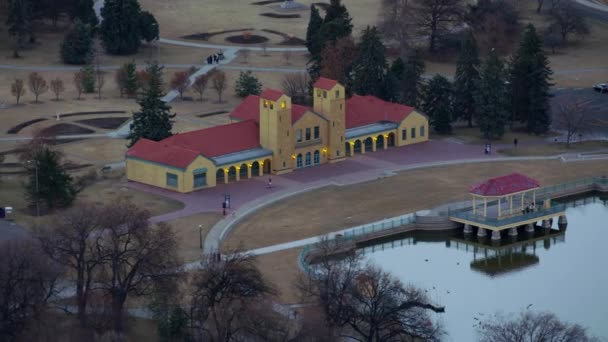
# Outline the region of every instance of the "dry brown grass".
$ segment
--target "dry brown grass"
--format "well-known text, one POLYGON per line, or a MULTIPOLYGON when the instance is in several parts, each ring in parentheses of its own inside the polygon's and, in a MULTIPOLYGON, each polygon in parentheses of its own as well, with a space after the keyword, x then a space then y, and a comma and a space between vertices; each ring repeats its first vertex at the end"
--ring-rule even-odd
POLYGON ((550 144, 521 147, 500 151, 503 154, 510 156, 547 156, 565 153, 573 153, 585 151, 590 151, 604 149, 608 149, 608 142, 604 141, 582 141, 584 142, 571 143, 570 147, 567 147, 565 143, 554 143, 550 144))
POLYGON ((184 263, 200 260, 201 256, 200 242, 201 236, 199 229, 200 224, 202 227, 202 239, 204 240, 206 235, 214 224, 218 222, 222 217, 222 215, 215 213, 203 213, 168 221, 167 221, 174 229, 178 235, 179 242, 178 245, 178 252, 184 263))
POLYGON ((300 303, 299 293, 295 285, 301 272, 298 263, 298 259, 301 249, 295 248, 256 257, 258 262, 258 266, 267 281, 271 283, 273 287, 279 291, 279 301, 282 303, 300 303))
POLYGON ((393 216, 430 208, 453 201, 467 199, 468 187, 487 178, 501 175, 516 171, 538 179, 543 186, 588 176, 605 174, 608 169, 608 161, 589 161, 564 164, 556 160, 550 161, 532 161, 470 164, 432 168, 403 172, 393 177, 346 187, 328 187, 284 200, 258 211, 236 226, 223 244, 228 247, 243 244, 247 250, 319 235, 393 216))
MULTIPOLYGON (((500 144, 511 144, 516 137, 521 145, 530 142, 540 142, 555 135, 551 134, 541 135, 538 136, 529 134, 525 132, 513 131, 508 128, 505 128, 505 134, 501 139, 492 141, 493 143, 500 144)), ((469 128, 467 127, 458 127, 453 129, 453 134, 449 137, 459 139, 468 144, 483 144, 487 142, 481 133, 478 127, 469 128)), ((445 135, 439 135, 435 134, 435 138, 445 138, 445 135)))

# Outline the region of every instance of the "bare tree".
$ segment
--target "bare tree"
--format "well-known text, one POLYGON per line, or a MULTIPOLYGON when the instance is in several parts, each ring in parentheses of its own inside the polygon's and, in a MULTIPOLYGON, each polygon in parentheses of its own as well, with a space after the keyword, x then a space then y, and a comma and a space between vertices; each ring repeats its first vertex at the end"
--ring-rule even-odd
POLYGON ((357 55, 357 49, 351 36, 339 38, 334 42, 328 41, 321 53, 322 66, 320 71, 320 75, 327 78, 337 80, 342 84, 346 84, 349 75, 352 69, 353 63, 357 55))
POLYGON ((102 88, 104 87, 105 83, 105 74, 103 70, 97 69, 95 74, 96 82, 96 86, 98 95, 98 99, 101 99, 102 97, 102 88))
POLYGON ((194 81, 192 85, 192 87, 195 91, 199 93, 199 98, 202 103, 203 99, 203 95, 206 89, 208 81, 208 75, 204 74, 203 75, 199 75, 194 81))
POLYGON ((462 0, 415 0, 412 4, 417 21, 422 33, 428 35, 429 39, 429 50, 433 52, 437 50, 437 41, 457 23, 460 18, 462 10, 462 0))
POLYGON ((28 85, 29 89, 35 96, 35 103, 38 103, 38 96, 44 93, 48 90, 48 86, 46 81, 41 75, 36 72, 34 72, 29 75, 28 80, 28 85))
POLYGON ((150 213, 144 210, 140 209, 130 202, 118 201, 105 207, 102 214, 104 231, 96 247, 102 258, 102 266, 100 275, 96 286, 104 293, 111 298, 114 330, 122 331, 124 327, 123 308, 129 295, 142 296, 150 294, 156 285, 175 280, 177 276, 179 261, 177 254, 177 242, 175 234, 169 225, 163 223, 151 228, 149 221, 150 213))
POLYGON ((191 283, 192 293, 192 313, 195 326, 201 340, 210 341, 231 341, 237 337, 240 329, 243 325, 243 319, 247 316, 252 304, 270 295, 274 294, 274 290, 267 284, 256 265, 254 257, 238 252, 226 254, 222 259, 216 254, 209 255, 203 259, 201 267, 194 275, 191 283))
POLYGON ((444 332, 433 323, 428 312, 443 313, 445 308, 433 305, 422 290, 409 286, 405 286, 394 276, 372 265, 361 266, 360 257, 356 253, 336 258, 341 246, 332 241, 324 241, 320 245, 314 260, 318 261, 307 274, 306 278, 300 281, 300 289, 304 297, 316 300, 322 309, 329 325, 338 329, 337 336, 360 341, 381 341, 417 339, 428 341, 438 340, 444 332))
POLYGON ((122 68, 117 69, 114 76, 114 79, 119 91, 120 95, 120 97, 123 97, 126 91, 127 85, 128 76, 127 71, 125 67, 120 67, 122 68))
POLYGON ((551 10, 551 22, 552 20, 551 28, 560 34, 563 43, 566 43, 569 35, 576 35, 580 37, 584 37, 590 33, 589 27, 585 19, 578 9, 574 7, 571 3, 567 2, 563 3, 551 10))
POLYGON ((43 256, 36 242, 26 238, 17 240, 7 240, 0 243, 0 340, 9 341, 20 335, 29 320, 41 313, 45 310, 48 302, 56 292, 57 281, 61 270, 51 261, 43 256))
POLYGON ((76 300, 79 320, 82 326, 86 326, 86 310, 94 279, 94 273, 100 265, 101 257, 96 246, 101 238, 100 228, 101 230, 101 210, 92 205, 81 205, 64 212, 60 213, 51 226, 51 230, 41 234, 40 239, 43 250, 50 259, 70 270, 70 274, 75 278, 76 300))
POLYGON ((11 91, 12 95, 16 98, 17 105, 18 103, 19 105, 20 99, 25 93, 25 87, 23 79, 15 79, 13 83, 11 85, 11 91))
POLYGON ((288 49, 283 52, 283 58, 285 62, 286 65, 288 65, 290 64, 290 60, 292 56, 292 51, 288 49))
POLYGON ((250 50, 246 48, 241 50, 240 49, 241 59, 241 63, 246 64, 248 63, 248 61, 250 54, 250 50))
POLYGON ((79 100, 81 99, 81 95, 83 91, 84 74, 82 71, 78 71, 74 73, 73 83, 75 88, 77 92, 77 99, 79 100))
POLYGON ((569 148, 573 137, 579 134, 582 134, 591 128, 591 123, 588 118, 589 110, 589 101, 571 99, 569 100, 565 100, 558 104, 555 113, 554 124, 556 128, 563 131, 566 135, 566 146, 569 148))
POLYGON ((187 90, 189 81, 189 76, 188 72, 180 71, 176 71, 173 75, 170 82, 171 88, 175 90, 179 93, 181 101, 182 99, 183 101, 183 95, 186 90, 187 90))
POLYGON ((307 73, 292 73, 284 75, 282 82, 282 89, 287 95, 291 97, 293 102, 297 104, 306 104, 310 98, 309 91, 309 77, 307 73))
POLYGON ((479 323, 478 330, 481 342, 509 342, 513 341, 526 342, 552 341, 600 342, 600 340, 589 335, 584 327, 577 324, 572 324, 561 321, 552 313, 536 313, 529 311, 523 311, 517 318, 511 319, 498 315, 479 323))
POLYGON ((65 88, 62 80, 58 77, 50 81, 50 87, 52 91, 55 95, 56 96, 55 100, 58 101, 59 99, 60 94, 65 91, 65 88))
POLYGON ((382 0, 379 27, 385 38, 395 40, 399 44, 400 56, 405 59, 409 47, 408 40, 415 28, 415 24, 412 6, 413 0, 382 0))
POLYGON ((226 74, 222 71, 217 71, 216 73, 215 71, 211 77, 213 89, 217 92, 218 96, 218 102, 222 104, 222 95, 223 91, 227 88, 227 81, 226 74))

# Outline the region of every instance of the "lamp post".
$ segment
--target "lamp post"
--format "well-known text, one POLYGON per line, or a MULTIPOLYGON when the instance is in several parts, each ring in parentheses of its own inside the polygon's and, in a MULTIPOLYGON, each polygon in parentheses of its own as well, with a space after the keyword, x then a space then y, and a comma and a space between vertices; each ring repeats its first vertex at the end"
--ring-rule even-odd
POLYGON ((203 249, 203 245, 202 232, 202 225, 197 226, 199 227, 199 237, 200 245, 200 249, 203 249))
POLYGON ((39 190, 38 171, 38 166, 36 161, 30 160, 27 163, 30 165, 34 165, 35 171, 35 176, 36 196, 36 216, 39 217, 39 190))

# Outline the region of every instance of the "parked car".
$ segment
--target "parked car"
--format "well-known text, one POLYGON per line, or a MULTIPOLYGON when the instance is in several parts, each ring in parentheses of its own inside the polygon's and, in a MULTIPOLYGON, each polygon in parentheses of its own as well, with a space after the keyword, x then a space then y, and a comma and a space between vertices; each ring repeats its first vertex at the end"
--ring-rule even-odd
POLYGON ((608 93, 608 83, 602 83, 598 84, 593 87, 595 91, 597 91, 601 93, 608 93))

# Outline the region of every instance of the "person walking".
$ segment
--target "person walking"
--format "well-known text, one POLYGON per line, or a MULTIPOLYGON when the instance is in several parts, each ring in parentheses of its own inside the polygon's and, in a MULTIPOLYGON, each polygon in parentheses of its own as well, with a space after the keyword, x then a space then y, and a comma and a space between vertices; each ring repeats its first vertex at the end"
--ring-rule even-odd
POLYGON ((518 144, 518 139, 516 138, 514 138, 513 143, 515 148, 517 148, 518 144))
POLYGON ((271 189, 272 187, 272 181, 270 177, 268 180, 268 189, 271 189))

